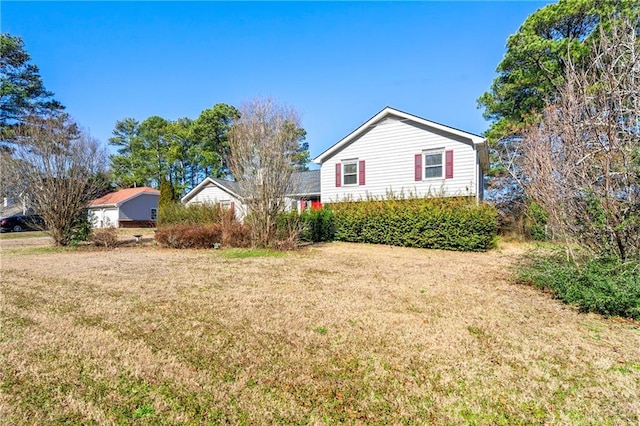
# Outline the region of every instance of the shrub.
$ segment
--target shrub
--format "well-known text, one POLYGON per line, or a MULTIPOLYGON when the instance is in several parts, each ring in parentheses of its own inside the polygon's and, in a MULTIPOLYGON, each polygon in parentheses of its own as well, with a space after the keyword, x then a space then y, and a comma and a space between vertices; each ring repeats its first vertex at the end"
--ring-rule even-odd
POLYGON ((105 228, 94 230, 89 240, 95 244, 95 245, 100 246, 107 248, 115 248, 118 244, 118 233, 117 229, 113 227, 108 227, 110 228, 105 228))
POLYGON ((537 202, 531 202, 524 213, 524 225, 525 237, 537 241, 546 241, 548 238, 547 232, 548 214, 537 202))
POLYGON ((421 198, 376 200, 334 203, 329 206, 334 215, 335 238, 341 241, 358 242, 424 248, 472 251, 485 251, 495 244, 497 224, 497 211, 487 204, 476 204, 475 200, 465 197, 455 198, 421 198))
POLYGON ((88 212, 85 210, 76 214, 76 215, 68 228, 64 232, 64 239, 69 245, 76 246, 80 243, 88 240, 92 231, 91 223, 89 217, 88 212))
POLYGON ((305 226, 301 238, 307 241, 318 242, 332 241, 335 236, 335 230, 334 215, 333 211, 326 206, 324 206, 320 209, 313 209, 304 211, 301 215, 301 219, 305 226))
POLYGON ((170 225, 166 225, 157 229, 155 239, 160 245, 171 248, 199 248, 230 247, 244 248, 250 246, 250 234, 248 228, 244 225, 236 221, 231 222, 202 225, 190 225, 186 224, 170 225))
POLYGON ((222 243, 222 228, 220 224, 204 225, 198 226, 184 225, 178 225, 164 226, 156 231, 155 239, 163 246, 173 248, 212 248, 222 243))
POLYGON ((518 273, 516 278, 519 283, 533 285, 540 288, 549 290, 559 299, 568 304, 578 306, 581 311, 598 313, 609 316, 614 315, 632 318, 636 320, 640 319, 640 263, 636 261, 632 262, 623 262, 617 258, 613 257, 590 259, 579 265, 568 260, 564 253, 556 252, 552 254, 533 253, 528 256, 525 264, 518 273))
POLYGON ((205 225, 236 220, 234 211, 219 204, 193 204, 186 206, 182 204, 174 203, 169 203, 159 208, 158 222, 158 226, 181 224, 186 225, 205 225))

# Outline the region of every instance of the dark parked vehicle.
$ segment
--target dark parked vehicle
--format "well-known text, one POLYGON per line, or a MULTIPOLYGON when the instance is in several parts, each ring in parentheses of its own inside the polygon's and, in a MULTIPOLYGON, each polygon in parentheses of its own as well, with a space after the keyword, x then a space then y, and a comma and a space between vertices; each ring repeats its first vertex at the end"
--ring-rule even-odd
POLYGON ((0 219, 0 232, 18 232, 30 230, 40 230, 44 228, 44 221, 40 215, 30 215, 18 214, 0 219))

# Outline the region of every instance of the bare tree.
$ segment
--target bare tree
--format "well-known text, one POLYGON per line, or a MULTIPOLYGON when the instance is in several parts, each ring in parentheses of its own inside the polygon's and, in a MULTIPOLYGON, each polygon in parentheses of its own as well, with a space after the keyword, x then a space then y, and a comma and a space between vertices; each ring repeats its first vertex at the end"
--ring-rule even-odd
POLYGON ((86 208, 89 201, 95 198, 103 186, 98 176, 105 171, 107 155, 103 147, 78 127, 67 114, 45 117, 29 116, 16 132, 17 136, 14 153, 3 156, 3 175, 11 184, 21 188, 28 199, 31 207, 42 216, 56 245, 68 245, 75 224, 86 208))
POLYGON ((301 127, 299 117, 294 109, 270 99, 257 99, 247 103, 240 108, 240 117, 232 128, 229 136, 230 152, 229 165, 231 173, 240 186, 243 197, 249 211, 246 221, 251 226, 253 244, 257 246, 269 246, 274 242, 278 214, 285 210, 285 195, 291 193, 295 187, 294 175, 296 156, 306 133, 301 127))
POLYGON ((596 253, 614 255, 624 260, 630 257, 640 258, 640 40, 637 23, 621 20, 602 32, 593 49, 590 66, 582 71, 569 64, 566 82, 557 101, 544 110, 541 124, 530 128, 522 140, 522 155, 518 162, 525 177, 522 182, 527 194, 543 206, 549 214, 550 223, 560 237, 568 243, 578 243, 596 253))

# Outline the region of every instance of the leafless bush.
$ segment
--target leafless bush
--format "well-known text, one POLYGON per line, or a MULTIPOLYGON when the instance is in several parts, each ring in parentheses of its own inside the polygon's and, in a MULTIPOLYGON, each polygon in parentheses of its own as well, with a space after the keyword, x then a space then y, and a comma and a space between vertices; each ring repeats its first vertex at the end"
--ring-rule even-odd
POLYGON ((78 127, 67 114, 46 117, 28 116, 16 130, 13 152, 2 154, 3 166, 3 179, 23 194, 33 209, 42 216, 56 245, 67 245, 70 241, 79 217, 92 199, 99 195, 101 185, 97 177, 105 170, 106 152, 97 140, 92 138, 78 127))
POLYGON ((253 245, 267 247, 274 241, 277 228, 277 217, 285 208, 285 195, 292 192, 296 185, 293 181, 294 161, 295 154, 305 133, 300 126, 300 120, 295 110, 269 99, 258 99, 245 104, 241 109, 241 117, 236 123, 229 134, 230 152, 229 164, 232 175, 240 185, 249 213, 245 220, 251 229, 253 245))
POLYGON ((528 195, 542 205, 549 215, 550 226, 568 243, 578 243, 594 252, 612 254, 624 259, 630 256, 640 257, 640 47, 637 26, 628 21, 620 21, 607 30, 602 30, 597 42, 593 45, 591 64, 587 69, 581 70, 569 63, 565 84, 558 99, 543 112, 542 123, 527 130, 522 141, 522 156, 518 161, 526 177, 522 183, 528 195))
POLYGON ((118 233, 117 229, 113 227, 98 229, 94 230, 90 238, 93 243, 98 246, 108 248, 115 248, 118 244, 118 233))

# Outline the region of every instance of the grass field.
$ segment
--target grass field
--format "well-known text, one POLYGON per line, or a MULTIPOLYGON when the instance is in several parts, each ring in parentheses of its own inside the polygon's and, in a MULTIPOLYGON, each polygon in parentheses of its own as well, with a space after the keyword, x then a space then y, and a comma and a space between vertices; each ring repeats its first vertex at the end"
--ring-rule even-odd
POLYGON ((0 240, 2 268, 0 366, 0 418, 3 424, 263 424, 267 423, 326 424, 638 424, 640 420, 640 323, 581 314, 532 288, 510 283, 510 268, 523 249, 515 243, 487 253, 459 253, 339 243, 326 244, 290 254, 237 250, 183 251, 160 249, 150 243, 123 246, 114 250, 42 248, 47 239, 29 245, 23 238, 0 240))

